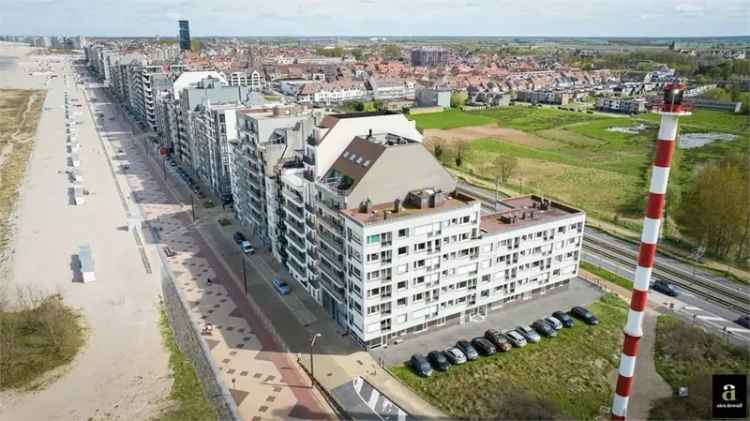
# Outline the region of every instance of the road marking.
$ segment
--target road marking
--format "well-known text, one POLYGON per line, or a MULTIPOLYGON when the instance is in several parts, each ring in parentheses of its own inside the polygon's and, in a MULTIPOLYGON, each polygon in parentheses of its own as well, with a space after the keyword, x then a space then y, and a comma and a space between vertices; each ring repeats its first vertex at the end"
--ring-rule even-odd
POLYGON ((697 315, 696 317, 699 319, 709 321, 721 321, 725 322, 728 321, 724 318, 716 316, 711 316, 697 315))
POLYGON ((701 308, 697 307, 687 305, 689 306, 685 306, 684 309, 694 311, 705 311, 701 308))
POLYGON ((750 329, 740 328, 731 327, 727 327, 727 330, 732 332, 741 333, 745 334, 750 333, 750 329))

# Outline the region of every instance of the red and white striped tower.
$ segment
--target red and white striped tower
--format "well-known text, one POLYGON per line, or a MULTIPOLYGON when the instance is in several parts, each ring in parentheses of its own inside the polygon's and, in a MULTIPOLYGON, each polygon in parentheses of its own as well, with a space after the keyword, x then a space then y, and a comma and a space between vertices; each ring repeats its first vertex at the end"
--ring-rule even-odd
POLYGON ((612 406, 612 420, 622 420, 626 418, 628 403, 634 380, 634 374, 642 330, 644 312, 648 299, 648 293, 663 213, 671 163, 676 141, 679 117, 690 115, 682 101, 685 84, 674 83, 666 86, 664 90, 664 101, 660 104, 658 112, 662 116, 656 146, 655 159, 653 163, 650 188, 641 238, 639 256, 634 278, 634 285, 629 312, 624 330, 624 342, 615 394, 612 406))

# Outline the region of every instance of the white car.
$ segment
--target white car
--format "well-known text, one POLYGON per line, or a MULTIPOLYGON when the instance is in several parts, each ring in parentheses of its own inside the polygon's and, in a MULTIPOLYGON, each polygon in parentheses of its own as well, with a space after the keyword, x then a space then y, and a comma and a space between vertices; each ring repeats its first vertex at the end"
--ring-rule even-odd
POLYGON ((544 321, 551 327, 556 331, 562 330, 563 326, 563 325, 561 321, 554 317, 550 316, 544 318, 544 321))
POLYGON ((451 364, 458 365, 465 363, 467 361, 466 357, 462 351, 456 347, 451 347, 447 349, 446 348, 445 353, 451 364))

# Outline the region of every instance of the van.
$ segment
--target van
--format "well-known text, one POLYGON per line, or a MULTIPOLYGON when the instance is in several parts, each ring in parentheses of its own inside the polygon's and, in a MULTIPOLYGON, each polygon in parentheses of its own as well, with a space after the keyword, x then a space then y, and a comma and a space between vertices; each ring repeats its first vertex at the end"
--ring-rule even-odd
POLYGON ((255 249, 254 248, 251 244, 250 242, 245 240, 240 243, 240 247, 245 254, 251 255, 255 253, 255 249))

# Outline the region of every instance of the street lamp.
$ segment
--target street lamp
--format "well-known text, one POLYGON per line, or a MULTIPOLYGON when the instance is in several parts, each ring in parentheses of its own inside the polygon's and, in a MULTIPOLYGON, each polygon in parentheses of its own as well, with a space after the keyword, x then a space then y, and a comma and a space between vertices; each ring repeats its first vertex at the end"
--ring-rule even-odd
POLYGON ((314 372, 314 366, 313 351, 317 338, 322 337, 322 333, 317 333, 312 336, 312 337, 310 345, 310 365, 311 379, 314 386, 315 381, 314 372))

